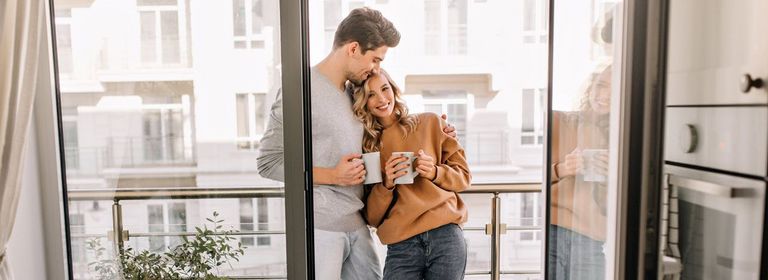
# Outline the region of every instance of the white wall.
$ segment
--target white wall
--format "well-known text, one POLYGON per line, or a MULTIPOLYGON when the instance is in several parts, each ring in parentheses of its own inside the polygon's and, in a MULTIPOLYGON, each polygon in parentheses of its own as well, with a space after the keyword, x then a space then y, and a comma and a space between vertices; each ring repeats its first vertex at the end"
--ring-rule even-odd
POLYGON ((12 272, 16 279, 46 279, 45 249, 43 240, 43 223, 41 210, 40 187, 38 165, 36 133, 33 125, 28 136, 27 149, 25 157, 22 181, 22 190, 13 231, 9 241, 7 252, 12 272))

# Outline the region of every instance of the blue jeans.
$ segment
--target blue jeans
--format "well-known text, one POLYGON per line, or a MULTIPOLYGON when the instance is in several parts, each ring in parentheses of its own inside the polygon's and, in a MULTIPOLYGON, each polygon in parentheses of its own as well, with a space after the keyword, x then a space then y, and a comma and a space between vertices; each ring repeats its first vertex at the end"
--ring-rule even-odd
POLYGON ((407 280, 414 279, 419 280, 424 279, 429 280, 436 279, 443 280, 464 279, 467 257, 467 249, 462 229, 457 224, 449 224, 428 231, 397 243, 388 245, 384 271, 384 280, 407 280))
POLYGON ((548 254, 549 260, 548 279, 553 280, 604 280, 605 258, 603 251, 603 246, 604 242, 595 240, 583 235, 562 227, 551 225, 549 228, 549 241, 550 246, 548 254))
POLYGON ((377 280, 382 278, 381 265, 370 230, 366 225, 357 230, 352 232, 333 232, 314 229, 315 245, 315 279, 320 280, 377 280))

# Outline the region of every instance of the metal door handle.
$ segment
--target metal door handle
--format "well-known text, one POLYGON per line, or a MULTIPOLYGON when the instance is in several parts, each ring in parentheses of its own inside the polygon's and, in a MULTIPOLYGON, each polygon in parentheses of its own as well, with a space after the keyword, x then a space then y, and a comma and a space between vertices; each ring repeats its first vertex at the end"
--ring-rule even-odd
POLYGON ((708 194, 730 198, 734 197, 734 187, 726 186, 704 181, 682 177, 676 175, 668 174, 668 184, 671 186, 675 186, 691 190, 708 194))
POLYGON ((749 91, 753 88, 758 89, 762 88, 763 84, 763 80, 760 78, 755 78, 753 79, 750 74, 744 74, 740 82, 740 89, 744 94, 749 93, 749 91))

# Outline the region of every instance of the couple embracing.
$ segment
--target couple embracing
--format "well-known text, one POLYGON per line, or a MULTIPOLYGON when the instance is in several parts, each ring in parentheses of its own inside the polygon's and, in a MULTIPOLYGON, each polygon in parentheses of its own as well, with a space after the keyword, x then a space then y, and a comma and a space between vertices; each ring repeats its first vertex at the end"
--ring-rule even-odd
MULTIPOLYGON (((458 193, 468 188, 471 178, 463 149, 455 138, 455 129, 433 113, 411 114, 401 98, 401 91, 380 64, 384 59, 388 49, 398 46, 400 35, 393 24, 378 11, 366 8, 352 10, 340 24, 336 32, 332 50, 323 61, 310 69, 311 76, 315 265, 316 279, 463 279, 466 262, 467 248, 460 226, 467 220, 467 209, 458 193), (379 152, 380 170, 365 170, 361 153, 379 152), (376 245, 369 226, 374 227, 381 242, 387 245, 387 255, 383 269, 376 251, 376 245), (363 186, 367 171, 381 173, 381 182, 363 186)), ((280 92, 272 107, 267 131, 262 139, 258 163, 259 173, 266 178, 283 181, 282 97, 280 92)))

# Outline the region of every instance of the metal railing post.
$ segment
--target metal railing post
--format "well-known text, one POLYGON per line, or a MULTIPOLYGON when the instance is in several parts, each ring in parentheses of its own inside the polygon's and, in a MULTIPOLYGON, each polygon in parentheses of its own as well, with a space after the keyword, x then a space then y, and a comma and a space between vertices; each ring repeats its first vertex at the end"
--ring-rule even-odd
POLYGON ((122 216, 122 207, 119 203, 119 199, 114 199, 114 203, 112 206, 112 210, 113 226, 111 235, 113 243, 115 250, 115 254, 119 254, 123 252, 124 246, 124 238, 127 236, 124 236, 122 216))
POLYGON ((491 249, 491 280, 499 280, 501 275, 500 258, 501 235, 506 233, 506 224, 501 223, 501 199, 499 196, 499 192, 493 192, 491 212, 491 223, 486 226, 486 233, 490 235, 492 244, 491 249))

